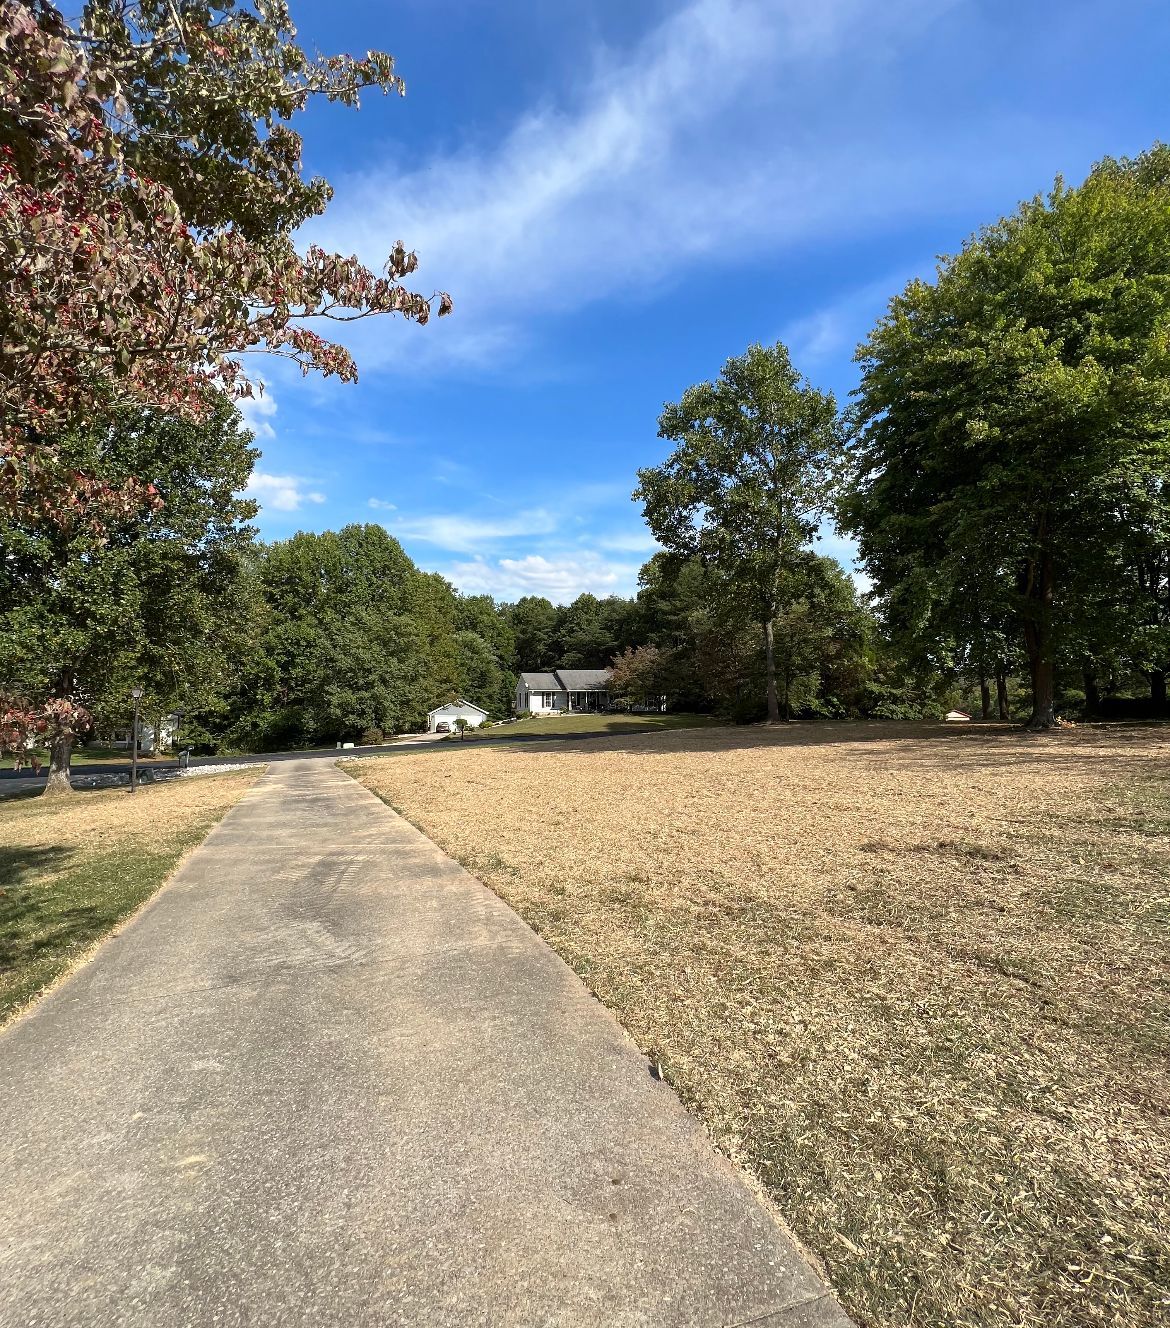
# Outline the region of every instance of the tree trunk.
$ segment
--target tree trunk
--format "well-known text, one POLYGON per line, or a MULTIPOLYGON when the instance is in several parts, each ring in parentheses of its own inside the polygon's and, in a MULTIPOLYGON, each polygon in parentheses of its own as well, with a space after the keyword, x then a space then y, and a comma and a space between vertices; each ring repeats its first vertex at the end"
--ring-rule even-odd
POLYGON ((1054 712, 1054 668, 1052 658, 1045 653, 1043 645, 1035 646, 1028 642, 1030 633, 1026 630, 1025 639, 1029 646, 1029 658, 1032 689, 1032 711, 1025 727, 1034 730, 1043 730, 1056 727, 1056 718, 1054 712))
POLYGON ((1055 683, 1052 620, 1054 581, 1053 557, 1049 551, 1043 551, 1028 569, 1025 592, 1032 611, 1024 618, 1023 635, 1029 663, 1032 687, 1032 711, 1026 726, 1032 730, 1045 730, 1058 726, 1054 711, 1054 687, 1055 683))
POLYGON ((1148 674, 1151 702, 1157 714, 1165 714, 1167 710, 1167 676, 1162 670, 1153 670, 1148 674))
POLYGON ((997 671, 995 676, 999 719, 1003 722, 1010 722, 1011 716, 1008 696, 1006 671, 1002 668, 997 671))
POLYGON ((163 717, 160 712, 155 720, 152 741, 151 756, 157 758, 162 756, 162 739, 163 717))
POLYGON ((1083 671, 1083 682, 1085 697, 1085 713, 1089 716, 1094 716, 1098 714, 1100 705, 1100 692, 1095 673, 1091 668, 1086 666, 1083 671))
POLYGON ((71 794, 70 763, 74 738, 71 735, 55 739, 51 744, 49 770, 44 795, 71 794))
POLYGON ((981 719, 987 721, 991 719, 991 695, 987 675, 981 671, 979 677, 981 708, 981 719))
POLYGON ((764 624, 764 633, 766 660, 768 721, 772 723, 779 723, 780 716, 777 693, 774 650, 773 619, 769 615, 764 624))

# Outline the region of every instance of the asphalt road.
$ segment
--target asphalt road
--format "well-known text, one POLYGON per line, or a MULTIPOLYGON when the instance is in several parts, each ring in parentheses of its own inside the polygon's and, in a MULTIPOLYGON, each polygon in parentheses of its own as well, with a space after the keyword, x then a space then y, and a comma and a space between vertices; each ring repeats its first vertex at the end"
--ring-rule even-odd
POLYGON ((278 760, 144 911, 0 1039, 0 1328, 268 1328, 363 1328, 367 1325, 755 1325, 759 1328, 848 1328, 848 1320, 739 1172, 722 1158, 601 1004, 509 908, 329 760, 278 760))

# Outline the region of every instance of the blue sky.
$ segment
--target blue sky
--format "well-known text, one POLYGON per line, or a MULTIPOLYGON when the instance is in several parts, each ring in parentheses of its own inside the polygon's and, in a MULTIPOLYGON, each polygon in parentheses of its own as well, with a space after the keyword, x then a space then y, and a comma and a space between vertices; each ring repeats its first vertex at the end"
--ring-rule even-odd
MULTIPOLYGON (((1165 64, 1170 47, 1170 6, 1154 0, 675 0, 396 0, 292 0, 303 42, 326 52, 384 49, 396 54, 408 97, 369 96, 360 112, 317 106, 302 118, 308 168, 335 184, 335 203, 304 237, 378 265, 399 238, 420 254, 416 288, 451 292, 456 313, 423 329, 384 318, 342 329, 362 372, 357 386, 292 375, 278 362, 264 363, 265 397, 245 407, 264 454, 253 483, 266 539, 372 519, 384 523, 422 568, 443 572, 460 590, 510 599, 533 592, 563 603, 582 591, 629 594, 653 545, 630 498, 637 469, 666 455, 655 429, 660 407, 754 341, 785 340, 806 376, 845 399, 855 380, 852 352, 899 287, 1059 174, 1077 181, 1102 154, 1134 154, 1167 133, 1165 64)), ((850 547, 827 531, 821 549, 849 560, 850 547)))

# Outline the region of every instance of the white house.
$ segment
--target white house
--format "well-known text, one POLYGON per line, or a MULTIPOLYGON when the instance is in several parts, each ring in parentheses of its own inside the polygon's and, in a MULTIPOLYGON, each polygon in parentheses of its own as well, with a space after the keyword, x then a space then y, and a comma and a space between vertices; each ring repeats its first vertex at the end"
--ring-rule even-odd
MULTIPOLYGON (((163 716, 159 736, 158 750, 166 750, 170 748, 179 732, 180 716, 176 714, 163 716)), ((138 745, 140 751, 152 751, 156 749, 154 723, 140 715, 138 729, 139 738, 138 745)), ((127 725, 123 728, 114 729, 108 741, 110 747, 130 749, 131 745, 131 726, 127 725)))
POLYGON ((607 669, 561 669, 548 672, 524 672, 520 674, 516 692, 515 707, 517 713, 546 714, 582 711, 598 712, 609 708, 610 701, 608 688, 613 671, 607 669))
POLYGON ((474 704, 461 699, 439 706, 427 713, 427 731, 435 732, 440 723, 447 723, 451 731, 455 731, 457 727, 457 720, 462 719, 466 721, 468 727, 479 727, 487 717, 488 712, 474 704))

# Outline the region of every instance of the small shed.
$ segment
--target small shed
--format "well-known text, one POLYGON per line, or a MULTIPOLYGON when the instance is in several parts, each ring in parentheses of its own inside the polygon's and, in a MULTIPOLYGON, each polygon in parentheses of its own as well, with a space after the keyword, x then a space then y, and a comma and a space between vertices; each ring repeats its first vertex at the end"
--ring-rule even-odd
POLYGON ((446 703, 428 712, 427 719, 427 732, 436 732, 440 723, 446 723, 453 732, 457 727, 457 720, 462 719, 466 721, 468 727, 478 727, 486 720, 488 712, 479 706, 461 699, 446 703))

